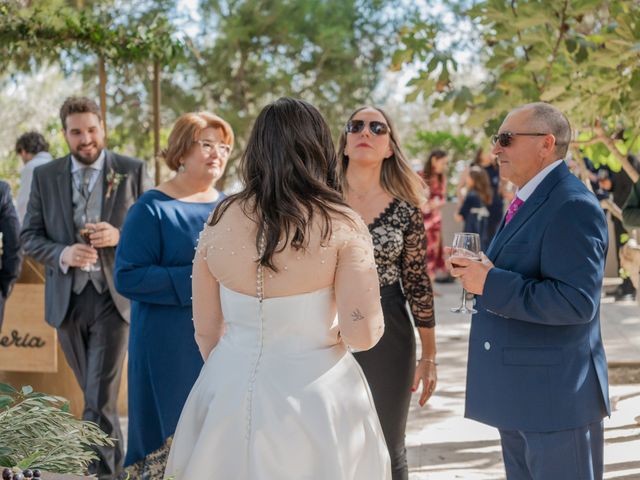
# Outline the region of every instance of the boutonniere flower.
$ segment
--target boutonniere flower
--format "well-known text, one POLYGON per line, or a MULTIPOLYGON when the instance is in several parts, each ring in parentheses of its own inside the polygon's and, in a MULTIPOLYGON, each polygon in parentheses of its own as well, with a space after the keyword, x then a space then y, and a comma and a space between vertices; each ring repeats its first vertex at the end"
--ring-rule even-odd
POLYGON ((107 178, 107 184, 106 199, 109 199, 114 191, 117 189, 121 182, 127 178, 127 173, 119 173, 111 170, 107 178))

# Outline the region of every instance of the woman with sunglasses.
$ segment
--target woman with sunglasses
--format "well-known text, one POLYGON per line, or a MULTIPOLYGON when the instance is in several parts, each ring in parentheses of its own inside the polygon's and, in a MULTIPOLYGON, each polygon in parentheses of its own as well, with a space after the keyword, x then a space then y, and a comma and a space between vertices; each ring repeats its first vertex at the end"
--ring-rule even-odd
POLYGON ((128 365, 128 442, 125 464, 129 479, 162 479, 169 448, 168 440, 174 433, 182 408, 203 364, 194 336, 191 281, 192 263, 199 234, 211 212, 225 196, 213 186, 223 174, 234 140, 232 129, 222 118, 208 112, 186 113, 178 118, 169 136, 168 146, 163 155, 166 165, 176 173, 172 178, 142 195, 128 213, 117 252, 114 279, 117 290, 132 301, 128 365))
POLYGON ((393 480, 408 480, 408 469, 405 445, 405 432, 411 394, 423 382, 419 403, 422 407, 432 394, 437 383, 434 304, 432 289, 426 266, 426 238, 420 206, 425 202, 423 182, 406 161, 387 115, 380 108, 362 107, 352 114, 340 139, 338 157, 338 168, 346 201, 364 220, 372 237, 381 293, 381 299, 385 322, 385 331, 379 343, 371 350, 354 353, 368 380, 391 457, 393 480), (421 355, 416 363, 416 350, 415 337, 406 306, 407 300, 421 340, 421 355))

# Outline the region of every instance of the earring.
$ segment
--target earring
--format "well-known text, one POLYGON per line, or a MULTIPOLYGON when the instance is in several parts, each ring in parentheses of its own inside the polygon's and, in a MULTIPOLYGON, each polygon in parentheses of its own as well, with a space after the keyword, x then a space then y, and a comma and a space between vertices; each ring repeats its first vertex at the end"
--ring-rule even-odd
POLYGON ((184 164, 181 163, 178 168, 178 173, 181 174, 185 172, 185 168, 184 164))

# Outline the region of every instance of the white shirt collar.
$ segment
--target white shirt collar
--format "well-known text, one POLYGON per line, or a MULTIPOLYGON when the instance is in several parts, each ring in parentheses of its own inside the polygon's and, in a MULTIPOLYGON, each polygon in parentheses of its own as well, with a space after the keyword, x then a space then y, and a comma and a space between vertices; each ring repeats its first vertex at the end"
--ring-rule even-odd
POLYGON ((72 174, 79 170, 83 169, 87 167, 94 169, 97 171, 101 171, 103 169, 105 161, 105 149, 103 149, 100 154, 97 160, 91 165, 86 165, 80 162, 71 154, 71 160, 72 164, 71 171, 72 174))
POLYGON ((559 159, 549 165, 542 170, 525 184, 524 186, 517 190, 516 195, 518 198, 524 202, 532 195, 535 190, 548 174, 554 169, 558 166, 565 160, 559 159))

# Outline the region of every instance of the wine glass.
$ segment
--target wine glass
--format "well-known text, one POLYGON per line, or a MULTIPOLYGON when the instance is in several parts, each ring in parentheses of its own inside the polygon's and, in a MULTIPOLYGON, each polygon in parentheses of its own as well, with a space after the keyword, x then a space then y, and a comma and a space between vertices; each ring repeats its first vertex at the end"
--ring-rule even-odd
MULTIPOLYGON (((90 228, 86 228, 86 224, 89 223, 96 224, 100 219, 90 215, 84 214, 82 216, 82 222, 85 226, 78 231, 83 240, 87 245, 91 245, 91 241, 90 237, 96 230, 90 228)), ((80 267, 82 271, 89 272, 96 272, 101 270, 99 259, 96 263, 92 264, 87 264, 80 267)))
MULTIPOLYGON (((455 233, 452 245, 451 258, 456 257, 465 257, 474 260, 480 260, 480 241, 479 234, 463 232, 461 233, 455 233)), ((451 312, 465 314, 469 313, 473 314, 478 312, 472 307, 467 307, 467 291, 463 288, 461 303, 460 307, 451 308, 451 312)), ((452 265, 455 267, 459 266, 452 260, 451 261, 452 265)))

